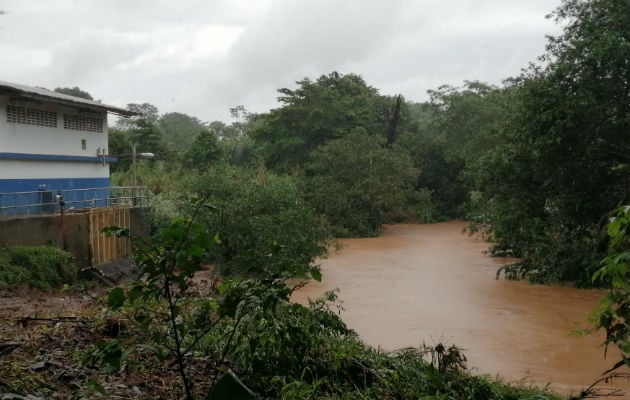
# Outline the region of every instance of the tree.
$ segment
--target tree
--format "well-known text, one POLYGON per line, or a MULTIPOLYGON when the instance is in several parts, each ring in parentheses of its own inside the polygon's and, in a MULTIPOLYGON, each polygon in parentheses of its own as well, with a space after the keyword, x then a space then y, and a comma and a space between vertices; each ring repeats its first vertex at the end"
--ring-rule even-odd
POLYGON ((114 173, 120 171, 124 171, 129 169, 131 165, 131 159, 128 155, 132 149, 127 133, 116 128, 109 128, 109 154, 113 157, 118 157, 117 163, 111 164, 111 172, 114 173))
POLYGON ((444 85, 435 90, 429 91, 431 98, 430 103, 414 104, 409 106, 407 128, 400 136, 398 140, 402 147, 410 152, 415 164, 422 172, 416 183, 416 189, 425 188, 431 192, 436 205, 437 218, 461 218, 465 216, 467 204, 473 187, 468 177, 468 169, 484 153, 495 146, 500 141, 499 137, 495 134, 511 103, 509 89, 502 89, 476 81, 466 81, 462 88, 444 85))
POLYGON ((74 87, 58 87, 53 90, 58 93, 59 93, 76 97, 83 98, 89 100, 94 100, 94 98, 87 92, 83 90, 76 86, 74 87))
POLYGON ((249 167, 256 164, 260 157, 259 150, 250 133, 262 125, 262 118, 257 114, 248 112, 243 105, 239 105, 230 109, 230 113, 235 120, 230 125, 226 125, 217 121, 213 122, 211 126, 215 131, 220 139, 220 144, 223 160, 231 164, 245 167, 249 167))
MULTIPOLYGON (((327 246, 331 244, 329 232, 323 221, 303 199, 294 177, 277 176, 263 170, 253 171, 220 164, 206 170, 203 175, 193 176, 182 182, 182 194, 191 191, 199 197, 205 198, 212 207, 207 209, 204 215, 209 226, 218 234, 217 239, 220 243, 211 255, 211 260, 219 265, 225 274, 263 277, 274 276, 319 276, 318 267, 314 265, 316 258, 327 254, 327 246)), ((186 207, 184 202, 181 206, 184 211, 186 207)))
POLYGON ((404 100, 401 94, 395 97, 392 105, 384 107, 384 115, 386 128, 385 133, 388 145, 391 145, 395 143, 398 134, 397 129, 400 120, 402 107, 404 100))
POLYGON ((385 223, 385 214, 405 202, 407 193, 411 189, 413 181, 418 174, 408 154, 396 146, 385 147, 385 137, 379 137, 369 134, 362 129, 356 129, 340 139, 332 140, 314 152, 306 168, 304 183, 308 201, 320 212, 325 214, 334 228, 337 236, 375 236, 380 230, 381 224, 385 223))
POLYGON ((274 170, 289 171, 296 167, 303 167, 309 156, 315 149, 331 140, 340 138, 357 128, 361 128, 372 134, 383 135, 385 131, 385 124, 383 116, 384 98, 380 96, 375 88, 368 86, 360 76, 352 74, 344 75, 334 72, 328 75, 323 75, 314 82, 307 78, 297 82, 298 88, 294 90, 285 88, 277 91, 282 95, 277 99, 283 106, 259 117, 261 125, 252 131, 252 136, 260 148, 267 165, 274 170))
POLYGON ((148 119, 140 118, 141 119, 136 119, 127 131, 129 140, 133 144, 137 145, 138 151, 159 153, 163 146, 163 138, 158 126, 155 123, 148 119))
POLYGON ((237 131, 239 136, 243 135, 247 122, 250 118, 250 114, 243 105, 238 105, 229 109, 231 116, 236 121, 231 124, 237 131))
POLYGON ((129 118, 123 117, 119 118, 116 123, 116 128, 123 130, 128 130, 134 127, 136 121, 139 119, 145 120, 148 123, 153 124, 157 124, 159 119, 159 112, 157 107, 149 103, 144 103, 140 104, 136 103, 130 103, 126 105, 128 110, 136 112, 140 114, 140 116, 133 117, 129 118))
POLYGON ((158 121, 158 124, 163 136, 165 142, 174 148, 180 150, 184 150, 188 148, 198 134, 203 130, 207 129, 207 124, 196 118, 183 113, 173 112, 171 113, 167 113, 161 116, 158 121))
POLYGON ((224 140, 237 139, 240 137, 241 133, 238 128, 233 125, 232 124, 228 125, 221 121, 212 121, 208 126, 209 129, 215 132, 218 138, 223 141, 224 140))
POLYGON ((525 260, 510 271, 517 277, 528 277, 537 281, 566 280, 588 285, 606 246, 601 231, 610 210, 627 201, 630 182, 627 166, 630 160, 630 37, 630 3, 624 0, 566 0, 553 14, 558 22, 567 21, 563 34, 549 40, 543 65, 531 66, 521 77, 510 82, 515 92, 515 107, 502 126, 503 144, 480 159, 476 175, 477 185, 483 198, 482 207, 477 220, 488 227, 499 249, 511 251, 525 260))
POLYGON ((468 163, 476 159, 486 151, 494 147, 498 138, 493 134, 505 114, 510 103, 508 98, 509 92, 479 81, 465 81, 463 87, 455 87, 448 85, 441 86, 436 90, 429 91, 432 106, 436 109, 431 122, 434 137, 446 145, 446 157, 452 160, 461 160, 468 163))
MULTIPOLYGON (((126 107, 132 111, 138 112, 140 115, 129 118, 119 118, 113 130, 115 133, 114 140, 117 141, 114 145, 127 145, 122 139, 123 133, 126 140, 129 145, 129 149, 135 144, 138 152, 154 152, 159 159, 170 159, 172 156, 164 141, 162 132, 158 124, 159 118, 159 113, 157 107, 148 103, 137 104, 132 102, 126 107)), ((128 153, 132 150, 121 151, 121 153, 128 153)))
POLYGON ((213 131, 206 129, 202 129, 197 135, 189 146, 184 156, 184 163, 186 166, 200 170, 204 170, 206 168, 213 162, 219 160, 221 153, 217 136, 213 131))
POLYGON ((606 255, 599 269, 595 273, 592 278, 595 283, 602 283, 609 288, 608 294, 602 299, 594 315, 596 329, 604 329, 606 333, 605 346, 612 345, 617 347, 621 355, 621 360, 603 374, 607 378, 609 372, 614 378, 614 371, 623 365, 630 366, 630 205, 624 205, 612 213, 612 217, 606 228, 606 234, 610 240, 606 255))

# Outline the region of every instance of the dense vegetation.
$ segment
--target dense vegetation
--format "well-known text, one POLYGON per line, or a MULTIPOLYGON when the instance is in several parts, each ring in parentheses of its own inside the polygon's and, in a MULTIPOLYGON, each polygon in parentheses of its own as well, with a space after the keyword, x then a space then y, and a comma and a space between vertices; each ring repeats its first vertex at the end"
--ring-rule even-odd
MULTIPOLYGON (((220 122, 205 123, 180 113, 161 114, 150 104, 129 105, 144 114, 141 118, 121 121, 112 135, 111 153, 127 153, 131 142, 158 155, 155 160, 141 162, 138 176, 158 194, 158 209, 173 217, 182 206, 171 193, 202 192, 185 184, 204 185, 202 176, 219 176, 236 167, 253 177, 262 174, 271 182, 282 181, 296 189, 286 195, 299 199, 303 213, 320 215, 334 236, 377 236, 383 223, 395 221, 429 222, 461 217, 473 221, 473 229, 483 231, 494 244, 492 253, 518 256, 522 261, 504 271, 507 277, 546 282, 563 281, 587 286, 606 250, 605 226, 612 210, 628 201, 630 138, 630 29, 630 5, 624 0, 567 0, 550 16, 565 25, 563 34, 549 40, 546 53, 519 76, 506 79, 502 88, 471 80, 458 87, 444 85, 430 92, 430 102, 412 103, 399 96, 385 96, 357 75, 334 72, 315 79, 305 78, 292 87, 279 89, 279 107, 261 115, 249 114, 243 106, 233 107, 234 122, 228 125, 220 122)), ((129 166, 121 162, 114 181, 130 183, 129 166)), ((226 191, 224 199, 214 198, 220 203, 230 202, 226 191)))
MULTIPOLYGON (((554 399, 558 397, 544 392, 511 386, 486 378, 470 375, 465 369, 465 357, 455 346, 447 347, 443 345, 386 353, 366 346, 343 322, 332 307, 337 295, 330 293, 306 306, 289 302, 293 290, 282 276, 271 272, 258 279, 224 278, 218 286, 203 287, 195 284, 193 278, 199 272, 206 252, 221 244, 207 226, 192 219, 177 219, 167 225, 156 235, 137 249, 134 256, 140 275, 131 285, 111 290, 107 299, 110 308, 103 317, 104 328, 110 337, 92 347, 81 361, 87 367, 105 369, 109 374, 160 373, 170 369, 178 371, 179 381, 171 390, 171 395, 186 399, 251 399, 255 398, 302 399, 453 399, 554 399)), ((128 229, 112 227, 107 232, 128 236, 128 229)), ((104 387, 95 381, 95 390, 107 395, 104 387)), ((195 207, 201 209, 207 205, 199 201, 195 207)))
POLYGON ((28 285, 43 290, 48 290, 64 285, 70 285, 74 283, 77 277, 78 271, 71 254, 52 246, 5 246, 0 248, 0 289, 14 288, 23 285, 28 285))
POLYGON ((605 225, 611 210, 628 201, 628 167, 630 143, 630 29, 630 3, 624 1, 603 0, 599 1, 567 1, 553 14, 557 19, 568 22, 563 35, 550 40, 543 65, 531 67, 508 85, 514 93, 515 104, 498 133, 502 143, 481 157, 474 172, 483 207, 476 219, 492 233, 498 249, 525 258, 521 264, 507 272, 517 277, 528 277, 537 281, 571 281, 587 285, 606 249, 605 225))
MULTIPOLYGON (((430 92, 429 102, 413 103, 398 95, 382 95, 359 75, 334 72, 296 82, 296 87, 279 89, 278 108, 256 116, 240 105, 231 109, 235 121, 207 123, 181 113, 161 114, 151 103, 128 105, 142 116, 120 121, 111 133, 110 154, 128 154, 132 145, 158 155, 152 160, 139 160, 137 177, 153 190, 155 237, 135 254, 142 274, 130 288, 114 288, 108 299, 112 316, 126 327, 111 340, 94 347, 83 360, 92 367, 108 366, 113 373, 133 372, 134 368, 149 368, 142 360, 155 360, 155 365, 176 366, 181 378, 180 394, 190 399, 214 393, 229 368, 259 395, 274 398, 538 398, 546 397, 470 376, 461 367, 463 358, 456 348, 438 347, 387 354, 365 347, 322 300, 306 307, 288 302, 291 291, 284 279, 291 276, 320 278, 315 262, 333 242, 332 236, 377 236, 383 223, 398 221, 429 222, 453 218, 467 218, 494 243, 491 253, 518 256, 522 261, 504 270, 506 277, 614 287, 598 312, 598 325, 608 331, 608 342, 619 346, 626 364, 629 352, 628 247, 628 208, 612 211, 628 202, 630 137, 630 5, 626 0, 565 0, 552 16, 565 27, 562 35, 548 40, 547 53, 516 77, 508 78, 501 87, 468 80, 459 87, 444 85, 430 92), (215 263, 224 282, 210 296, 192 296, 190 279, 203 263, 215 263)), ((114 169, 113 184, 131 184, 133 173, 124 156, 114 169)))

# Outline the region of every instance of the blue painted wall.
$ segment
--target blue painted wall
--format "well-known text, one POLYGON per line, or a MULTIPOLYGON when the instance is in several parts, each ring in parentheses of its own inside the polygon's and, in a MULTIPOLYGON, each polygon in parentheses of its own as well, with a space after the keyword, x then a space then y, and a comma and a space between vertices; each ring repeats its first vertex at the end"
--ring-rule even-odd
POLYGON ((60 179, 0 179, 0 214, 9 215, 37 214, 48 212, 55 212, 60 210, 59 203, 55 196, 59 194, 63 195, 66 210, 90 208, 107 206, 107 199, 109 195, 109 178, 64 178, 60 179), (85 191, 79 189, 97 189, 85 191), (17 193, 19 192, 30 192, 28 193, 17 193))
POLYGON ((28 160, 51 161, 62 161, 85 162, 103 162, 112 163, 117 161, 117 158, 108 156, 102 157, 92 157, 82 156, 64 155, 42 154, 20 153, 0 152, 0 159, 28 160))
POLYGON ((26 192, 35 191, 42 189, 55 191, 60 190, 66 190, 109 187, 109 178, 67 178, 49 179, 0 179, 0 193, 5 193, 26 192))

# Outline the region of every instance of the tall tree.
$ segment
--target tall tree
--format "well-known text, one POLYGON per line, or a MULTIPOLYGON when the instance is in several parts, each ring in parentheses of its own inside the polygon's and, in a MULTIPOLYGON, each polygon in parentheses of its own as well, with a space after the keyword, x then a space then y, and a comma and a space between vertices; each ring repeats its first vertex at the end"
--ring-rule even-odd
POLYGON ((136 117, 126 118, 122 117, 117 120, 116 125, 117 128, 123 130, 128 130, 134 126, 136 120, 143 119, 147 123, 153 124, 157 124, 159 119, 159 113, 158 109, 155 105, 148 103, 144 103, 140 104, 136 103, 130 103, 126 105, 128 110, 136 112, 141 115, 136 117))
POLYGON ((387 145, 391 145, 396 141, 397 133, 397 127, 399 123, 401 115, 401 111, 403 103, 403 99, 402 95, 399 95, 394 98, 393 104, 384 108, 384 114, 386 129, 385 134, 387 141, 387 145))
POLYGON ((193 141, 200 132, 205 129, 207 124, 196 118, 183 113, 171 112, 172 113, 167 113, 159 117, 158 124, 163 136, 165 142, 174 148, 180 150, 185 150, 193 141))
POLYGON ((129 141, 137 146, 138 151, 149 152, 157 152, 163 148, 163 140, 162 135, 157 124, 154 123, 147 119, 141 118, 133 121, 133 125, 129 128, 128 133, 129 141))
POLYGON ((114 129, 125 133, 127 139, 130 145, 135 145, 138 152, 151 152, 156 154, 156 159, 165 160, 174 160, 176 156, 175 152, 165 143, 162 131, 159 124, 159 112, 157 107, 149 103, 145 103, 139 104, 135 103, 131 103, 126 106, 130 110, 140 114, 129 118, 119 118, 116 123, 114 129))
POLYGON ((429 91, 431 98, 430 103, 414 104, 408 106, 408 127, 397 140, 399 144, 410 152, 416 165, 422 172, 416 184, 417 189, 425 188, 429 190, 435 203, 436 218, 461 218, 465 216, 472 186, 467 178, 470 166, 485 152, 497 145, 500 138, 495 134, 511 104, 511 91, 476 81, 466 81, 462 87, 444 85, 435 90, 429 91))
POLYGON ((513 271, 516 276, 527 276, 536 280, 571 280, 587 284, 605 248, 598 240, 600 228, 610 209, 628 200, 630 151, 630 24, 630 2, 623 0, 565 0, 553 14, 558 22, 567 21, 563 34, 549 40, 543 66, 533 66, 512 83, 517 93, 515 99, 517 107, 506 122, 503 132, 509 141, 482 158, 477 182, 485 199, 482 222, 490 224, 490 230, 500 247, 511 249, 525 260, 513 271))
POLYGON ((187 167, 202 170, 206 169, 211 163, 219 160, 221 153, 217 136, 215 132, 207 129, 203 129, 197 134, 184 155, 184 163, 187 167))
POLYGON ((111 165, 111 171, 112 173, 120 171, 124 171, 129 169, 131 165, 131 159, 128 154, 132 151, 131 144, 127 136, 127 133, 116 128, 109 128, 109 149, 108 153, 112 156, 118 158, 117 162, 111 165))
POLYGON ((386 146, 384 137, 368 134, 363 128, 357 128, 343 137, 330 141, 316 150, 307 166, 304 182, 308 201, 320 212, 326 215, 338 236, 374 236, 378 234, 382 225, 385 221, 385 214, 404 203, 414 180, 418 174, 408 154, 397 146, 386 146))
POLYGON ((73 86, 75 87, 58 87, 53 90, 58 93, 59 93, 76 97, 83 98, 89 100, 94 100, 94 98, 88 92, 81 89, 77 86, 73 86))
POLYGON ((252 136, 262 149, 265 160, 270 168, 287 171, 296 166, 301 168, 315 149, 331 140, 340 138, 354 129, 361 128, 370 133, 382 135, 385 130, 383 115, 384 98, 380 96, 375 88, 368 86, 360 76, 352 74, 343 75, 336 72, 327 75, 323 75, 315 81, 306 78, 298 82, 298 89, 278 89, 281 96, 277 99, 283 106, 259 117, 260 126, 252 131, 252 136))
POLYGON ((506 91, 485 83, 477 81, 465 81, 463 87, 455 87, 448 85, 444 85, 435 90, 429 91, 432 105, 436 111, 431 122, 434 137, 447 145, 447 157, 456 160, 471 161, 477 158, 496 144, 496 137, 493 133, 501 121, 510 103, 506 96, 506 91))

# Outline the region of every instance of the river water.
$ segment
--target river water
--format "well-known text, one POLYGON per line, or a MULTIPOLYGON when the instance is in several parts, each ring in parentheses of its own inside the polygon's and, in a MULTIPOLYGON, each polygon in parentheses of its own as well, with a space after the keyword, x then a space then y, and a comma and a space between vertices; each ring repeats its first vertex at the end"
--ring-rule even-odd
MULTIPOLYGON (((578 290, 570 287, 548 286, 495 279, 497 268, 511 260, 488 257, 482 253, 489 245, 480 239, 462 233, 467 224, 462 221, 423 225, 402 224, 386 226, 379 238, 343 239, 343 249, 332 253, 322 264, 323 282, 311 282, 293 295, 298 302, 317 297, 325 291, 338 288, 343 307, 342 318, 367 344, 387 350, 438 343, 455 344, 462 348, 468 359, 468 367, 481 374, 498 375, 509 381, 521 380, 540 386, 551 383, 551 388, 566 393, 578 391, 588 386, 617 360, 615 349, 611 348, 609 359, 605 361, 601 345, 605 333, 575 335, 576 331, 589 327, 588 317, 604 293, 596 290, 578 290)), ((614 381, 614 385, 629 386, 624 382, 614 381)))

